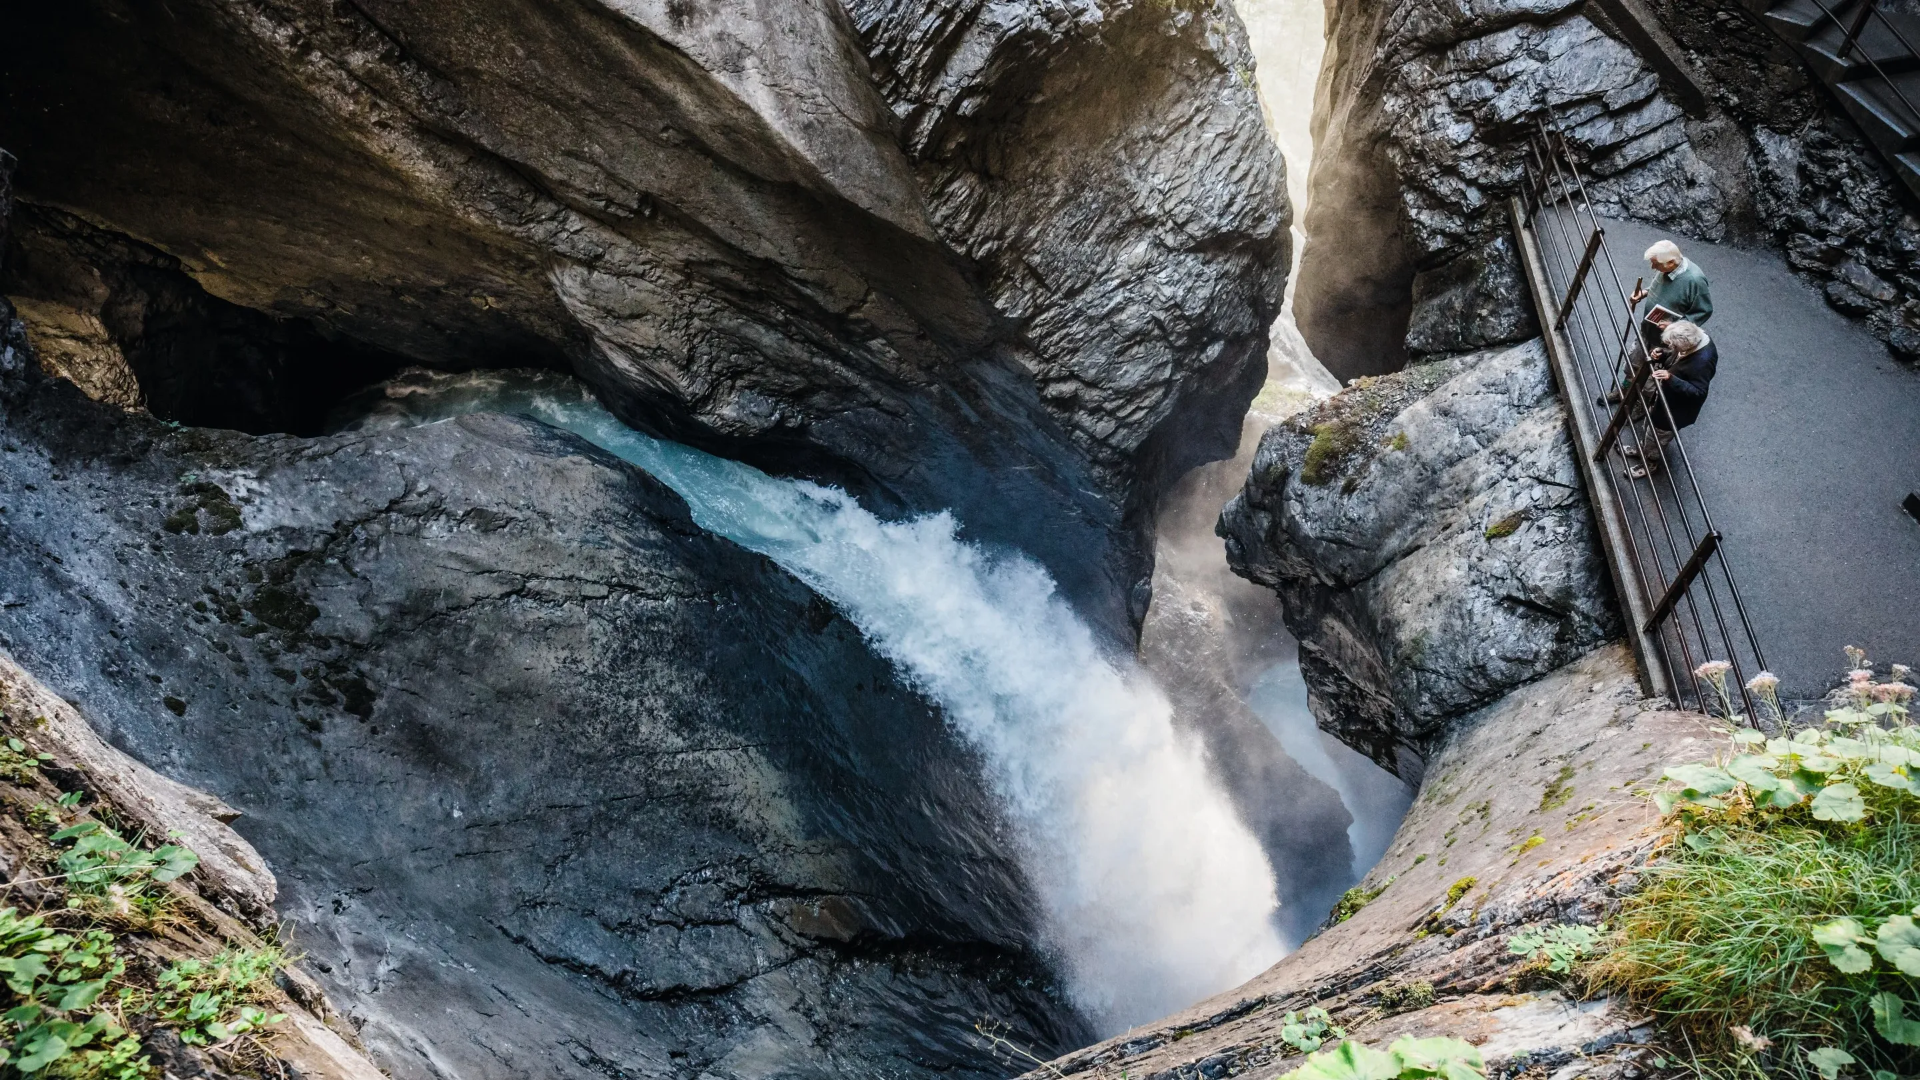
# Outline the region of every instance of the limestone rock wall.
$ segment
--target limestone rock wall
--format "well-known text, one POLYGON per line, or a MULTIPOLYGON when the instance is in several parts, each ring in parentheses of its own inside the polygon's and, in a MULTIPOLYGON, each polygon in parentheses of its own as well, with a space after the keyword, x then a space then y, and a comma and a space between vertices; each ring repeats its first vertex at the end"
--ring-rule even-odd
POLYGON ((1278 592, 1296 638, 1316 715, 1323 727, 1411 782, 1420 779, 1421 761, 1443 740, 1449 722, 1584 654, 1616 631, 1610 591, 1543 348, 1536 342, 1421 365, 1351 387, 1326 403, 1271 429, 1263 438, 1244 490, 1228 504, 1219 523, 1233 570, 1278 592))

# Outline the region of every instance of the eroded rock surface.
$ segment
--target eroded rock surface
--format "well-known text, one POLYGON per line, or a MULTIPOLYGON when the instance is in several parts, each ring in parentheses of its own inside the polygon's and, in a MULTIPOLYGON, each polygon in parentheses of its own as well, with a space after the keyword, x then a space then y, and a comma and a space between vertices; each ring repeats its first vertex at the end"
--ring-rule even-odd
MULTIPOLYGON (((1330 7, 1328 65, 1317 106, 1317 147, 1297 312, 1306 339, 1335 373, 1345 378, 1394 370, 1411 357, 1461 352, 1538 334, 1517 270, 1505 200, 1520 185, 1525 144, 1538 116, 1562 127, 1599 212, 1659 224, 1685 236, 1772 244, 1821 285, 1836 308, 1868 319, 1898 353, 1920 356, 1920 226, 1904 188, 1796 58, 1736 0, 1595 0, 1493 0, 1462 4, 1425 0, 1359 0, 1330 7)), ((1640 252, 1615 251, 1628 273, 1640 252)))
POLYGON ((1119 626, 1146 568, 1140 514, 1186 464, 1231 453, 1241 411, 1254 393, 1289 257, 1280 161, 1260 122, 1243 32, 1229 4, 951 0, 806 0, 762 5, 672 2, 90 0, 29 10, 10 20, 0 141, 28 161, 22 193, 152 246, 217 298, 415 363, 574 368, 633 424, 772 468, 842 483, 894 508, 954 509, 981 538, 1015 542, 1041 558, 1098 619, 1119 626))
POLYGON ((1350 388, 1329 402, 1268 430, 1243 491, 1226 508, 1219 524, 1234 571, 1280 592, 1321 726, 1408 780, 1418 781, 1422 759, 1439 743, 1448 722, 1584 654, 1614 631, 1609 587, 1543 350, 1537 342, 1417 366, 1350 388))
POLYGON ((1637 1076, 1634 1044, 1646 1042, 1642 1018, 1610 1001, 1571 1003, 1507 944, 1513 932, 1560 922, 1598 923, 1614 910, 1659 840, 1660 820, 1650 801, 1629 787, 1655 778, 1670 764, 1698 758, 1715 739, 1705 719, 1641 698, 1629 654, 1618 645, 1602 648, 1462 721, 1435 758, 1428 779, 1386 857, 1361 883, 1375 898, 1246 985, 1163 1020, 1053 1062, 1062 1073, 1168 1080, 1275 1075, 1301 1063, 1280 1037, 1284 1014, 1319 1004, 1362 1043, 1384 1046, 1400 1035, 1464 1037, 1478 1044, 1492 1075, 1517 1075, 1535 1067, 1595 1077, 1637 1076))
POLYGON ((570 437, 522 420, 477 416, 421 428, 311 440, 174 428, 85 399, 68 384, 31 378, 12 363, 0 424, 0 647, 74 704, 111 743, 170 776, 210 791, 243 815, 233 824, 279 877, 278 909, 380 1065, 396 1077, 755 1077, 771 1075, 988 1075, 970 1027, 983 1016, 1014 1022, 1023 1041, 1062 1048, 1085 1037, 1032 952, 1032 902, 972 760, 833 608, 770 563, 695 528, 678 498, 646 476, 570 437))

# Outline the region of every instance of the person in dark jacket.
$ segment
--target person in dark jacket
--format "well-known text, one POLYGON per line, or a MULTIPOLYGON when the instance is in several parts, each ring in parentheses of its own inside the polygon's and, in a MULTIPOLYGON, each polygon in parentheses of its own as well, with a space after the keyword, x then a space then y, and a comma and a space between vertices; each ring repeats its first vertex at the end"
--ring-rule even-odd
POLYGON ((1645 448, 1629 447, 1622 452, 1641 461, 1630 469, 1630 476, 1638 480, 1664 468, 1667 451, 1676 430, 1694 424, 1709 394, 1709 387, 1717 368, 1717 348, 1703 330, 1693 322, 1683 320, 1668 325, 1662 333, 1662 346, 1651 355, 1655 365, 1647 403, 1652 425, 1653 444, 1645 448))

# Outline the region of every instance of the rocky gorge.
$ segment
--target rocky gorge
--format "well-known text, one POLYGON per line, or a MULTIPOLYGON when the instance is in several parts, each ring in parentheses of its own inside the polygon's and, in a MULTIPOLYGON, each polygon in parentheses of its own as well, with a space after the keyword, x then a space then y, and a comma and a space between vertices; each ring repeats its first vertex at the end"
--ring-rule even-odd
POLYGON ((1697 236, 1773 247, 1903 357, 1920 338, 1919 226, 1893 176, 1797 61, 1729 0, 1329 0, 1301 250, 1246 31, 1228 0, 815 0, 740 6, 677 0, 89 0, 6 15, 0 176, 0 656, 114 749, 220 804, 207 843, 272 871, 235 911, 296 945, 341 1044, 393 1077, 915 1077, 1055 1074, 1195 1079, 1282 1071, 1285 1013, 1319 1004, 1368 1041, 1410 1032, 1469 1036, 1503 1074, 1638 1075, 1644 1020, 1616 1003, 1569 1003, 1529 982, 1504 943, 1520 927, 1607 917, 1659 843, 1659 818, 1633 790, 1699 750, 1705 722, 1641 696, 1505 215, 1531 123, 1548 115, 1565 128, 1605 210, 1697 236), (1296 647, 1311 720, 1415 793, 1379 865, 1348 784, 1284 737, 1252 692, 1296 647), (1277 316, 1346 387, 1249 423, 1277 316))

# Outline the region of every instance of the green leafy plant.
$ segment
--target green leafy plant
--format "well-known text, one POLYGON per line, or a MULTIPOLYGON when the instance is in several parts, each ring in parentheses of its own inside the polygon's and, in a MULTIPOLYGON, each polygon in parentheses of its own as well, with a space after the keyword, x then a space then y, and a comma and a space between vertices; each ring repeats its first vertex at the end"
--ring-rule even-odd
MULTIPOLYGON (((1664 776, 1674 787, 1655 796, 1678 838, 1618 919, 1619 945, 1592 968, 1595 985, 1623 991, 1684 1031, 1704 1073, 1837 1077, 1848 1068, 1892 1076, 1920 1073, 1920 809, 1920 730, 1909 719, 1909 671, 1895 664, 1885 681, 1876 680, 1862 653, 1848 650, 1855 667, 1820 726, 1773 739, 1756 730, 1734 730, 1728 751, 1714 760, 1669 768, 1664 776)), ((1762 675, 1748 686, 1771 702, 1771 676, 1762 675)))
POLYGON ((53 760, 52 754, 31 752, 24 741, 16 737, 8 737, 0 747, 0 778, 17 785, 28 784, 32 782, 42 764, 53 760))
POLYGON ((71 845, 54 862, 71 893, 131 900, 147 894, 150 884, 174 881, 198 866, 198 855, 181 845, 167 844, 151 850, 140 848, 97 820, 87 819, 53 833, 51 839, 56 843, 71 841, 71 845))
POLYGON ((1329 925, 1345 922, 1382 894, 1396 879, 1397 875, 1390 877, 1375 889, 1368 889, 1363 886, 1357 886, 1346 890, 1329 914, 1329 925))
POLYGON ((138 1038, 123 1030, 109 1009, 87 1013, 125 971, 125 962, 118 957, 111 934, 97 929, 69 935, 48 927, 42 915, 21 917, 15 908, 0 909, 0 970, 12 1005, 0 1017, 0 1064, 23 1076, 137 1080, 154 1072, 141 1050, 138 1038))
POLYGON ((1547 961, 1550 972, 1570 973, 1576 963, 1590 955, 1607 930, 1604 924, 1597 927, 1580 924, 1562 924, 1539 929, 1529 930, 1514 934, 1509 940, 1509 953, 1547 961))
POLYGON ((1276 1080, 1464 1080, 1485 1080, 1485 1066, 1479 1050, 1460 1039, 1440 1038, 1400 1038, 1383 1053, 1351 1040, 1344 1041, 1331 1050, 1311 1055, 1304 1064, 1276 1080))
POLYGON ((178 961, 159 975, 150 1008, 155 1017, 178 1033, 182 1041, 191 1045, 217 1043, 285 1020, 284 1014, 269 1014, 256 1007, 275 974, 287 961, 280 949, 271 947, 261 949, 226 949, 210 959, 189 958, 178 961))
POLYGON ((1308 1053, 1318 1050, 1328 1038, 1340 1039, 1346 1036, 1345 1028, 1332 1024, 1330 1015, 1323 1009, 1316 1006, 1299 1013, 1289 1012, 1282 1019, 1280 1038, 1294 1053, 1308 1053))

